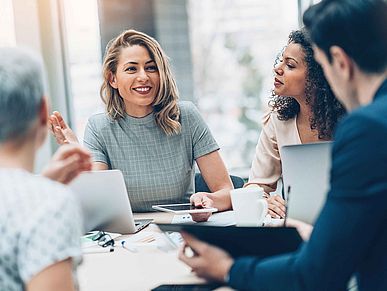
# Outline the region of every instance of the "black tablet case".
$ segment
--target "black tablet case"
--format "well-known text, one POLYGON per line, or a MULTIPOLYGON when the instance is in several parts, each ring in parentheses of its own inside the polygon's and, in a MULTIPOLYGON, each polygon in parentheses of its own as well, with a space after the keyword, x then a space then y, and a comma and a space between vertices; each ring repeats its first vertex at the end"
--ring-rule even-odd
POLYGON ((231 226, 227 227, 213 226, 209 226, 197 224, 157 224, 162 231, 175 231, 177 232, 184 231, 191 234, 199 239, 226 250, 232 257, 249 256, 247 255, 262 257, 271 256, 284 253, 296 251, 302 243, 302 239, 295 228, 287 227, 243 227, 231 226))

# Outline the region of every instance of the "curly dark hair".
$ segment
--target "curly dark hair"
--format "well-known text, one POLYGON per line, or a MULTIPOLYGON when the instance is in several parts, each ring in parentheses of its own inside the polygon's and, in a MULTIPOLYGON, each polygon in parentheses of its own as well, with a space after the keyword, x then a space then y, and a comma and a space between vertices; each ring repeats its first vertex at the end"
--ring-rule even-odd
MULTIPOLYGON (((313 54, 312 44, 306 31, 302 29, 290 32, 288 44, 292 43, 300 45, 304 53, 304 60, 307 66, 306 81, 305 87, 306 103, 310 105, 312 110, 313 115, 310 120, 310 128, 313 130, 317 129, 318 133, 318 138, 322 140, 327 139, 332 139, 334 129, 338 121, 347 112, 335 97, 325 77, 321 67, 315 60, 313 54)), ((295 117, 299 113, 300 109, 299 103, 292 97, 288 96, 277 96, 272 90, 272 97, 269 103, 270 110, 278 112, 278 120, 288 120, 295 117)), ((278 62, 280 55, 275 62, 278 62)))

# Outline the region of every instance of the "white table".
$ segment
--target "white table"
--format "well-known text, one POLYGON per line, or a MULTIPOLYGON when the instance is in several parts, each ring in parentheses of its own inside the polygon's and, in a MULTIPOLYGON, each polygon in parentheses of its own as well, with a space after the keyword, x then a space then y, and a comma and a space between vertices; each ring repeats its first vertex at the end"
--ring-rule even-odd
MULTIPOLYGON (((162 251, 154 247, 148 247, 146 246, 137 248, 137 252, 133 253, 118 246, 113 253, 88 254, 84 255, 83 262, 78 271, 78 279, 81 291, 99 291, 116 290, 114 291, 133 290, 138 291, 145 290, 149 290, 162 284, 188 284, 203 283, 204 281, 193 274, 187 266, 178 260, 177 255, 178 250, 174 250, 167 252, 162 251)), ((174 214, 164 213, 146 213, 144 214, 135 214, 136 218, 153 218, 155 222, 168 223, 172 220, 174 214)), ((157 226, 153 224, 140 232, 159 233, 157 226)), ((219 289, 230 290, 229 288, 221 288, 219 289)))

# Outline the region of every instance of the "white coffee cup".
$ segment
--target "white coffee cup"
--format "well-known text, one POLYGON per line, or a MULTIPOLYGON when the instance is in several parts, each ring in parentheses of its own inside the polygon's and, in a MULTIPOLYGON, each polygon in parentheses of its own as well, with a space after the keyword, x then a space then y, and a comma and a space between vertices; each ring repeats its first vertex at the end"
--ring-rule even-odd
POLYGON ((262 226, 265 218, 268 212, 268 205, 266 200, 263 196, 264 192, 262 188, 258 187, 249 187, 236 189, 230 191, 231 196, 231 200, 237 226, 262 226))

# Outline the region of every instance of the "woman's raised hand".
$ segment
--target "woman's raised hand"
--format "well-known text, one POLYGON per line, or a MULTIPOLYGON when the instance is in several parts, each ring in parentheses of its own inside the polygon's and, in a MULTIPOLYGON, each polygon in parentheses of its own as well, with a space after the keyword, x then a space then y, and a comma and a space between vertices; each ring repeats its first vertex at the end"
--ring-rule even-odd
POLYGON ((60 145, 72 143, 74 144, 78 144, 79 142, 76 136, 73 131, 69 128, 67 124, 64 120, 62 116, 58 111, 54 111, 52 115, 49 116, 48 123, 48 128, 55 138, 58 144, 60 145))

